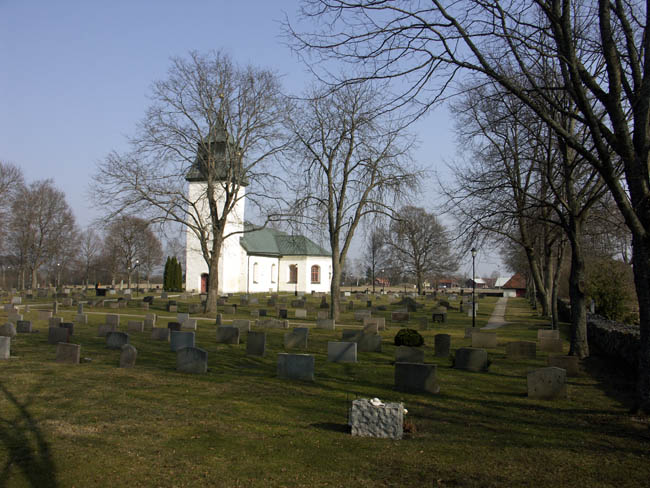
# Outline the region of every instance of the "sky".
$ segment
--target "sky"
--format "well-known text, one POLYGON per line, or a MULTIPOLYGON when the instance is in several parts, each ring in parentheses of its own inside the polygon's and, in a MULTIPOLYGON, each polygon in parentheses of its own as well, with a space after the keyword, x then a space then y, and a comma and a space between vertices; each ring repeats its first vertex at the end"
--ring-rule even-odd
MULTIPOLYGON (((222 49, 238 62, 273 69, 280 75, 287 94, 298 94, 313 80, 307 69, 285 44, 280 23, 285 14, 296 20, 299 4, 297 0, 200 1, 140 0, 102 2, 57 0, 0 0, 0 160, 20 166, 28 182, 49 178, 64 192, 80 226, 85 227, 100 215, 100 210, 90 205, 89 188, 96 166, 111 150, 126 151, 128 135, 133 134, 149 103, 147 95, 152 82, 165 78, 171 56, 185 56, 191 49, 201 52, 222 49)), ((412 128, 420 142, 414 158, 421 167, 445 173, 444 163, 453 159, 456 153, 452 121, 445 107, 439 107, 412 128)), ((422 184, 422 194, 415 196, 416 203, 433 212, 437 195, 435 182, 431 179, 422 184)), ((477 257, 477 275, 488 275, 501 266, 494 254, 482 249, 477 257)), ((471 274, 471 259, 469 255, 460 271, 471 274)))

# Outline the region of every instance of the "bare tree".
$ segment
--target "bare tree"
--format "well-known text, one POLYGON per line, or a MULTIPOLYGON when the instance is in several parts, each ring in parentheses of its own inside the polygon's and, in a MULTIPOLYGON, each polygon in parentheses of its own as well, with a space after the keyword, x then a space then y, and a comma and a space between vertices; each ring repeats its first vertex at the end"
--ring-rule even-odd
POLYGON ((395 213, 389 230, 386 234, 386 243, 389 249, 392 260, 398 264, 404 272, 415 276, 418 294, 422 294, 425 278, 436 277, 456 271, 458 267, 458 259, 451 250, 450 239, 444 227, 434 215, 419 207, 407 206, 395 213))
POLYGON ((83 281, 86 288, 87 288, 89 283, 91 272, 97 265, 102 246, 99 236, 93 228, 89 227, 84 230, 79 240, 79 254, 78 258, 83 272, 83 281))
POLYGON ((303 222, 326 229, 332 256, 331 317, 337 320, 340 307, 340 290, 341 274, 354 233, 364 217, 379 212, 389 213, 389 207, 397 199, 415 188, 420 174, 410 164, 409 154, 411 143, 399 126, 382 108, 379 92, 369 86, 349 86, 335 92, 313 91, 309 98, 298 104, 293 116, 284 119, 294 138, 292 163, 296 166, 289 168, 296 190, 296 197, 292 213, 303 222))
POLYGON ((364 255, 364 259, 368 276, 372 283, 372 290, 375 294, 376 286, 376 277, 378 272, 385 264, 387 258, 386 247, 386 229, 380 226, 377 226, 370 229, 366 244, 366 249, 364 255))
POLYGON ((41 180, 20 188, 12 205, 11 218, 9 222, 8 248, 17 260, 23 280, 26 272, 31 275, 31 288, 36 288, 38 284, 38 271, 41 266, 62 256, 67 255, 68 251, 76 245, 75 241, 77 230, 74 216, 65 199, 65 195, 55 188, 51 180, 41 180))
POLYGON ((271 176, 266 166, 282 148, 281 118, 286 113, 277 76, 270 71, 249 66, 239 67, 225 54, 216 51, 204 56, 192 51, 187 59, 174 58, 166 80, 154 83, 151 96, 154 104, 149 108, 138 132, 132 139, 133 152, 123 155, 111 153, 97 169, 95 193, 104 205, 106 201, 113 202, 113 215, 126 212, 138 212, 154 222, 174 222, 182 225, 196 238, 209 271, 209 285, 206 312, 216 311, 219 288, 218 274, 222 245, 228 237, 243 231, 243 226, 234 226, 233 222, 243 217, 237 213, 245 197, 252 203, 260 202, 268 193, 266 186, 271 176), (199 191, 188 193, 188 181, 198 183, 199 191))
POLYGON ((355 62, 367 70, 361 78, 399 79, 405 88, 397 98, 401 103, 420 98, 425 110, 444 94, 459 71, 469 70, 487 75, 525 103, 561 138, 600 173, 633 235, 633 256, 635 281, 640 311, 640 343, 637 397, 640 409, 650 413, 650 152, 650 110, 648 57, 650 50, 647 1, 616 1, 578 2, 555 0, 464 1, 450 3, 433 0, 426 6, 417 1, 395 3, 376 0, 347 1, 341 0, 315 0, 305 2, 304 15, 315 17, 326 27, 313 35, 301 35, 289 27, 300 48, 355 62), (590 140, 588 147, 565 123, 550 114, 560 114, 586 125, 590 140), (538 76, 539 66, 548 64, 550 58, 558 65, 559 84, 538 76), (575 108, 568 109, 550 95, 558 90, 566 91, 575 108), (516 79, 511 76, 513 66, 520 75, 516 79))

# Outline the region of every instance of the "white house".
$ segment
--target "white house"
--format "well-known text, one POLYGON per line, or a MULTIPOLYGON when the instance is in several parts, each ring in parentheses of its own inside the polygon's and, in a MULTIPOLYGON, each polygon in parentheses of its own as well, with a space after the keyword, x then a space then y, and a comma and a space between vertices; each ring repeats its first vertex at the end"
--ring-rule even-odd
MULTIPOLYGON (((219 293, 294 292, 326 292, 330 290, 331 272, 331 254, 304 236, 292 235, 273 229, 264 229, 241 233, 249 226, 244 222, 246 181, 239 188, 238 200, 227 220, 224 235, 236 232, 224 241, 218 267, 219 279, 219 293)), ((202 253, 199 239, 188 226, 186 232, 186 275, 185 286, 187 291, 207 292, 208 283, 208 267, 202 253)), ((194 203, 205 222, 209 217, 209 208, 205 195, 207 184, 201 169, 201 149, 198 150, 195 162, 186 176, 189 200, 194 203)), ((226 152, 232 153, 230 138, 222 126, 215 131, 207 145, 214 152, 216 161, 222 160, 226 169, 226 152)), ((223 208, 223 194, 219 202, 219 208, 223 208)))

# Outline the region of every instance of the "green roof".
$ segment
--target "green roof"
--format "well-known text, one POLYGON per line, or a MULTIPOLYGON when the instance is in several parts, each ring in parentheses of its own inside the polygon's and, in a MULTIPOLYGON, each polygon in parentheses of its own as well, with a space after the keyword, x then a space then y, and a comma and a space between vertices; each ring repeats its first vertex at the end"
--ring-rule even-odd
POLYGON ((245 233, 240 239, 240 243, 249 254, 275 256, 297 255, 304 256, 331 256, 331 253, 327 251, 306 237, 297 235, 290 235, 278 230, 266 228, 245 233))

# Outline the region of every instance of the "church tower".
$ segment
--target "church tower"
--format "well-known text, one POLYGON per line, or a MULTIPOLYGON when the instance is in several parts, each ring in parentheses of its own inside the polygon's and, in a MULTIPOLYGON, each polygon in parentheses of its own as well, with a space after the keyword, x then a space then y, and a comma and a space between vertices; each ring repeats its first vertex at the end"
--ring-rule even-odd
MULTIPOLYGON (((221 118, 206 138, 198 143, 196 158, 185 178, 188 183, 187 198, 195 208, 192 213, 196 219, 200 221, 205 228, 210 228, 211 224, 209 205, 207 197, 208 178, 215 182, 218 212, 223 212, 225 197, 225 187, 229 181, 238 183, 237 201, 227 217, 224 235, 244 230, 245 195, 247 183, 241 176, 242 170, 240 151, 233 142, 221 118)), ((246 277, 246 254, 240 244, 241 234, 235 234, 224 241, 219 260, 219 294, 239 292, 246 277)), ((203 255, 199 239, 191 228, 186 226, 186 275, 185 286, 187 291, 207 292, 208 283, 208 266, 203 255)))

